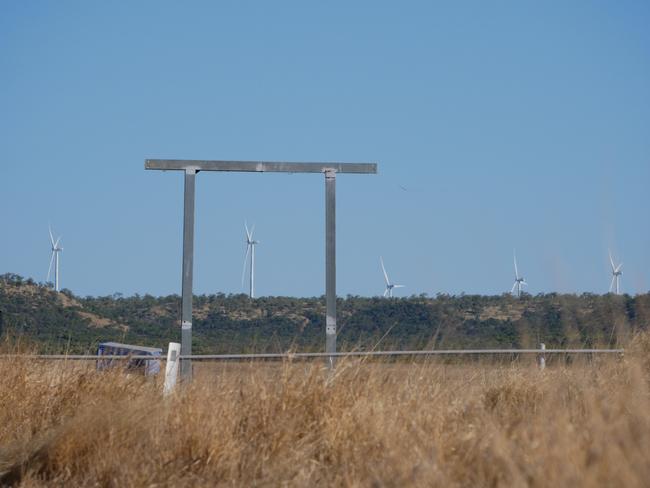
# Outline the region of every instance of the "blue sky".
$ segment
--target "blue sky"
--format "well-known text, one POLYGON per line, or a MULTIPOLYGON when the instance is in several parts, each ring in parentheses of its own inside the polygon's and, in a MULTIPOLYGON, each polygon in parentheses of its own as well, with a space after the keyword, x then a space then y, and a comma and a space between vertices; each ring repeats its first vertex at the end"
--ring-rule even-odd
MULTIPOLYGON (((180 173, 144 171, 144 158, 159 158, 379 162, 378 176, 340 175, 338 184, 338 294, 376 295, 384 291, 378 256, 383 256, 392 279, 407 286, 401 294, 469 293, 498 294, 509 290, 513 282, 512 255, 514 247, 531 292, 605 292, 609 284, 608 246, 623 263, 623 290, 632 293, 650 290, 650 4, 646 2, 255 2, 7 2, 0 4, 0 164, 1 220, 0 272, 15 272, 43 282, 49 261, 48 221, 62 238, 61 284, 79 294, 180 293, 182 182, 180 173)), ((257 224, 257 295, 322 295, 324 288, 324 183, 320 175, 225 174, 201 173, 197 178, 195 292, 239 292, 244 250, 243 220, 257 224)))

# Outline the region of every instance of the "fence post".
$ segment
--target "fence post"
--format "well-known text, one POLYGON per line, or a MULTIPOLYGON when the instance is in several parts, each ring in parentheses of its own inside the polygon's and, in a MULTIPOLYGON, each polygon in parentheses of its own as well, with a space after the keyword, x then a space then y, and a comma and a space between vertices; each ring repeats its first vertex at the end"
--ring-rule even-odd
POLYGON ((163 395, 167 396, 173 392, 177 381, 179 366, 179 359, 181 347, 180 343, 171 342, 168 347, 167 360, 165 370, 165 375, 163 391, 163 395))
POLYGON ((541 343, 540 346, 541 353, 539 356, 539 367, 542 372, 545 368, 545 356, 544 352, 546 348, 544 343, 541 343))

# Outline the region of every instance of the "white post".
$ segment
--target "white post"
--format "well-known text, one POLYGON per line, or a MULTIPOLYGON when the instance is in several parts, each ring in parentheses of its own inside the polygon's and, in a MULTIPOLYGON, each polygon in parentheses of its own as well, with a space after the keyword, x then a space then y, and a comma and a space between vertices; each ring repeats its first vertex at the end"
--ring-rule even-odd
POLYGON ((540 350, 542 351, 539 357, 539 367, 542 372, 545 368, 545 356, 543 350, 544 352, 546 348, 544 343, 541 343, 540 346, 540 350))
POLYGON ((179 359, 181 347, 180 343, 170 342, 168 348, 167 359, 165 371, 165 375, 163 391, 163 395, 168 395, 173 392, 177 381, 179 366, 179 359))

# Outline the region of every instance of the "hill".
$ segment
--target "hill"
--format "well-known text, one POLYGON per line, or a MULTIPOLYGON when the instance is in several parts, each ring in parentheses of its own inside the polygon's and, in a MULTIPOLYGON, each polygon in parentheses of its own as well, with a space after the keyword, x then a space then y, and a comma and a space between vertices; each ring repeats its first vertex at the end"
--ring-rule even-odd
MULTIPOLYGON (((349 296, 338 300, 339 349, 380 347, 385 348, 450 348, 535 347, 543 341, 550 347, 610 345, 638 330, 647 330, 650 323, 650 293, 636 296, 545 294, 534 296, 524 294, 520 300, 506 294, 499 296, 460 295, 414 296, 406 298, 390 299, 349 296)), ((77 297, 67 290, 57 293, 47 286, 13 274, 0 275, 0 324, 6 336, 17 336, 47 352, 79 352, 94 351, 98 342, 108 340, 122 341, 164 347, 170 341, 179 339, 180 296, 153 297, 149 295, 125 297, 119 294, 102 297, 77 297)), ((324 341, 324 298, 263 297, 251 300, 244 294, 229 295, 219 294, 194 296, 194 352, 199 353, 252 352, 277 352, 289 350, 320 350, 324 341)))

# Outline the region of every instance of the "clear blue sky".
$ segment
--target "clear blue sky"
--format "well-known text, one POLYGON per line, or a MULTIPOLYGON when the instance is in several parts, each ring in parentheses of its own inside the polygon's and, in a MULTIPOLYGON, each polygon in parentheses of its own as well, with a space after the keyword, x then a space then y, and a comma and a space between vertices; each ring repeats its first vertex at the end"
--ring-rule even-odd
MULTIPOLYGON (((650 5, 647 1, 451 2, 120 2, 3 2, 0 6, 0 272, 13 272, 44 281, 50 256, 47 222, 62 236, 61 284, 79 294, 180 293, 182 190, 181 173, 144 171, 144 158, 161 158, 379 162, 379 176, 341 175, 338 180, 338 294, 376 295, 384 291, 378 256, 383 255, 391 278, 408 286, 395 295, 427 292, 499 294, 510 289, 513 280, 512 255, 514 247, 531 292, 605 292, 609 284, 608 246, 624 262, 623 289, 631 294, 650 290, 650 5)), ((324 288, 324 184, 320 175, 223 174, 201 173, 197 178, 195 289, 197 293, 239 292, 244 248, 243 222, 256 223, 258 295, 322 295, 324 288)))

